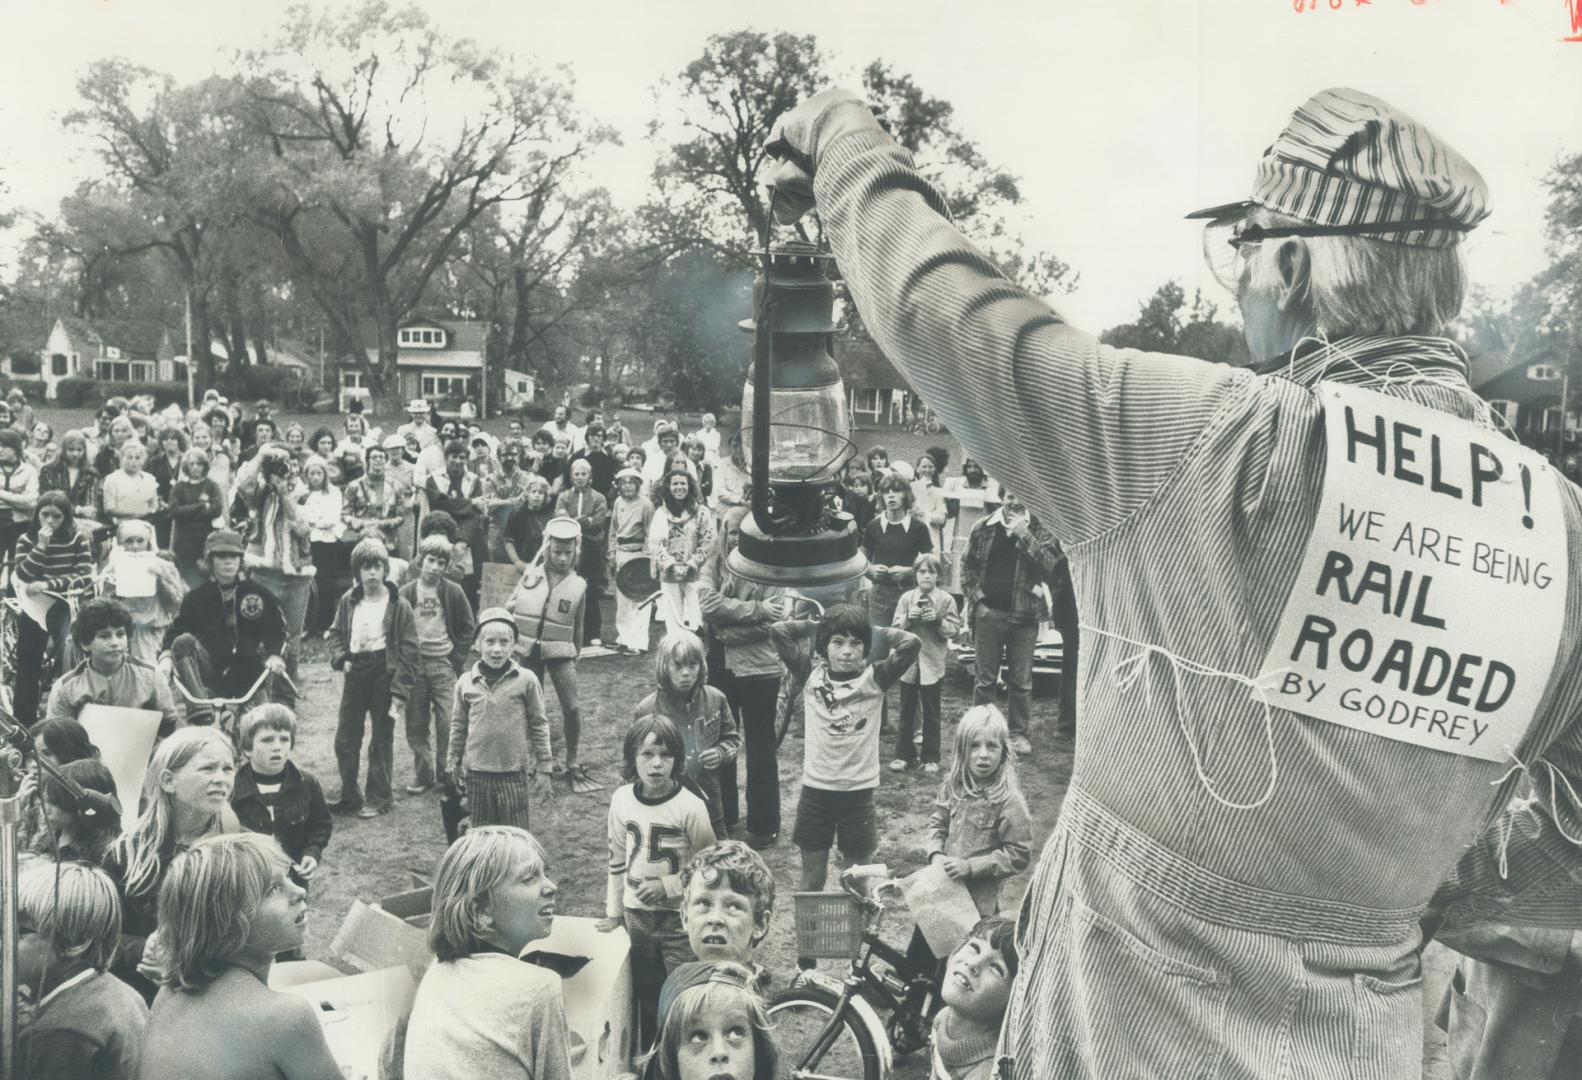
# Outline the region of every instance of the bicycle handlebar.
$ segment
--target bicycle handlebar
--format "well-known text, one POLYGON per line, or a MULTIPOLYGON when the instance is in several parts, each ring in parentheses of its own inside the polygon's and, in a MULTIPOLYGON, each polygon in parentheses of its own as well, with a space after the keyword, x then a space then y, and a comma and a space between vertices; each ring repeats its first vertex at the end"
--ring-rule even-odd
POLYGON ((887 902, 886 893, 900 893, 901 886, 891 875, 889 868, 884 864, 862 864, 850 867, 843 871, 840 878, 840 887, 865 907, 883 909, 887 902))
MULTIPOLYGON (((239 705, 249 701, 273 674, 266 668, 248 691, 239 698, 225 698, 221 697, 203 698, 193 695, 177 677, 172 674, 171 681, 174 686, 189 703, 200 705, 214 706, 239 705)), ((281 672, 276 677, 283 679, 293 692, 300 696, 300 691, 288 674, 281 672)))

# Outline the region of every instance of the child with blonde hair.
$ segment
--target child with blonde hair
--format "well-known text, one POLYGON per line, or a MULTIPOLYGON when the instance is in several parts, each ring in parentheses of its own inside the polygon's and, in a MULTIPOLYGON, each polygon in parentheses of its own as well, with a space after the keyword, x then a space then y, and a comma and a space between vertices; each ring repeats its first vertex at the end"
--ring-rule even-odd
POLYGON ((291 880, 291 863, 273 838, 250 832, 209 838, 174 857, 160 892, 159 915, 164 947, 160 992, 151 1011, 140 1068, 142 1077, 235 1076, 270 1075, 328 1080, 343 1076, 330 1052, 316 1006, 309 999, 268 990, 269 974, 277 955, 301 948, 307 929, 306 891, 291 880))
POLYGON ((983 704, 966 710, 957 726, 950 769, 941 787, 930 820, 925 849, 930 863, 939 858, 947 875, 965 881, 982 916, 999 913, 999 889, 1004 880, 1025 868, 1030 862, 1031 826, 1029 810, 1019 782, 1006 719, 997 707, 983 704))
POLYGON ((778 1076, 778 1054, 765 1006, 755 989, 756 977, 747 967, 724 961, 714 966, 707 979, 682 991, 666 1013, 655 1048, 646 1061, 644 1080, 771 1080, 778 1076))
POLYGON ((38 1080, 68 1080, 86 1076, 101 1080, 135 1080, 149 1013, 138 994, 107 971, 121 932, 121 906, 114 881, 101 869, 79 862, 36 863, 22 873, 17 886, 19 929, 17 948, 17 980, 23 1001, 33 1005, 18 1034, 17 1059, 18 1075, 38 1080))
POLYGON ((102 507, 108 522, 117 525, 126 518, 148 518, 159 509, 157 478, 144 470, 147 453, 143 444, 133 437, 121 443, 116 453, 119 468, 104 477, 101 489, 102 507))
MULTIPOLYGON (((969 708, 958 723, 950 768, 936 799, 924 845, 929 864, 938 859, 946 875, 965 884, 982 916, 994 916, 1000 911, 1000 890, 1005 880, 1029 866, 1032 838, 1030 812, 1019 783, 1007 722, 1003 714, 991 704, 969 708)), ((915 931, 906 953, 909 960, 925 969, 936 967, 938 960, 919 931, 915 931)))
POLYGON ((708 671, 705 645, 697 635, 677 628, 665 636, 658 646, 655 664, 657 689, 637 704, 633 719, 653 714, 663 716, 673 722, 681 736, 684 751, 683 772, 705 801, 716 836, 725 836, 719 769, 734 763, 741 749, 741 738, 724 692, 707 684, 708 671))
POLYGON ((146 770, 138 815, 109 849, 104 866, 118 882, 123 900, 123 925, 121 943, 115 962, 115 973, 152 1000, 154 988, 142 961, 157 958, 158 948, 149 949, 149 941, 159 927, 158 906, 160 889, 174 857, 206 836, 243 831, 229 803, 234 785, 235 759, 232 741, 216 727, 202 726, 179 729, 157 746, 146 770))
POLYGON ((453 843, 440 861, 434 881, 428 943, 436 959, 424 974, 413 1004, 403 1050, 398 1052, 406 1078, 429 1080, 471 1080, 475 1077, 520 1077, 535 1080, 570 1080, 569 1037, 560 977, 547 969, 517 959, 530 943, 552 931, 558 886, 549 878, 543 849, 528 831, 508 826, 477 826, 453 843))

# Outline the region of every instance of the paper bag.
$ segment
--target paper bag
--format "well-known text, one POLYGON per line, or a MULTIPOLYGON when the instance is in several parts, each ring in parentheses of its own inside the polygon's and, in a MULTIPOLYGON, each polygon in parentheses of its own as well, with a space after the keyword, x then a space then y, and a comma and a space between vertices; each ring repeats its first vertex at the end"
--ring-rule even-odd
POLYGON ((964 941, 969 931, 980 920, 977 906, 964 882, 950 878, 938 863, 931 864, 900 880, 909 907, 930 948, 936 956, 945 957, 964 941))
POLYGON ((89 703, 82 708, 78 718, 94 744, 99 748, 102 760, 114 778, 123 813, 123 825, 129 825, 136 818, 145 774, 162 716, 158 711, 89 703))

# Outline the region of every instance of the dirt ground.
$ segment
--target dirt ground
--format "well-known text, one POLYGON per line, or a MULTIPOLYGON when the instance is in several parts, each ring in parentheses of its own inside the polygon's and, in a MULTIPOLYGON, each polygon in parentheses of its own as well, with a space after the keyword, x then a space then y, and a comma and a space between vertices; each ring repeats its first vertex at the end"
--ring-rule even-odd
MULTIPOLYGON (((328 960, 329 943, 354 898, 369 901, 410 888, 412 873, 430 876, 445 846, 436 795, 408 797, 399 790, 413 779, 412 763, 398 720, 395 756, 396 804, 393 813, 375 819, 337 818, 335 833, 313 887, 308 956, 328 960)), ((610 790, 577 796, 559 785, 551 797, 533 808, 534 831, 548 848, 552 875, 560 884, 564 913, 602 916, 606 868, 605 823, 610 790)), ((619 783, 620 736, 636 702, 653 688, 652 659, 609 656, 583 660, 580 673, 583 719, 583 762, 612 787, 619 783)), ((1033 753, 1021 763, 1021 778, 1035 821, 1035 856, 1052 829, 1071 774, 1072 738, 1053 735, 1056 682, 1035 687, 1033 753)), ((342 679, 328 667, 324 643, 310 640, 305 647, 296 762, 318 776, 331 800, 339 789, 332 744, 342 679)), ((791 896, 798 879, 797 853, 788 839, 795 812, 802 745, 789 736, 781 750, 783 842, 764 853, 782 892, 763 958, 777 990, 795 971, 791 896)), ((920 847, 937 781, 915 772, 897 775, 885 770, 877 798, 882 826, 878 858, 899 873, 922 864, 920 847)), ((1442 1037, 1430 1021, 1450 974, 1446 951, 1431 946, 1425 959, 1424 1078, 1447 1079, 1442 1037)), ((886 429, 857 433, 859 450, 881 442, 896 460, 914 460, 928 445, 942 445, 951 450, 952 472, 958 469, 963 450, 949 435, 918 435, 886 429)), ((953 666, 943 686, 944 747, 949 747, 955 720, 971 702, 971 676, 953 666)), ((85 410, 40 410, 40 416, 61 428, 86 424, 92 415, 85 410)), ((926 1058, 898 1061, 895 1075, 902 1080, 927 1076, 926 1058)), ((310 432, 322 425, 339 428, 338 416, 284 416, 282 422, 298 419, 310 432)), ((633 411, 622 415, 633 432, 646 432, 652 415, 633 411)), ((886 936, 903 942, 911 927, 892 924, 886 936)), ((1019 895, 1026 876, 1004 892, 1007 905, 1019 895)), ((558 722, 558 708, 549 692, 551 722, 558 722)), ((505 421, 493 420, 486 426, 503 434, 505 421)), ((883 759, 892 757, 888 736, 883 759)))

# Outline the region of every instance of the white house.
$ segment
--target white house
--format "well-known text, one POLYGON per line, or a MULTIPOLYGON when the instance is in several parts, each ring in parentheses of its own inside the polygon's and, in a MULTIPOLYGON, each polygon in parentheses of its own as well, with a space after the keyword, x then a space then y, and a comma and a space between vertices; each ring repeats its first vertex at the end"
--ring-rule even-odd
MULTIPOLYGON (((398 394, 403 401, 422 396, 441 408, 469 398, 482 406, 487 328, 483 323, 412 318, 397 328, 398 394)), ((340 370, 341 407, 344 411, 349 390, 364 388, 365 381, 362 368, 344 361, 340 370)), ((364 343, 378 340, 376 328, 369 322, 362 327, 364 343)), ((377 346, 367 348, 369 363, 376 364, 378 360, 377 346)))
POLYGON ((56 319, 40 353, 40 370, 37 376, 15 375, 20 379, 36 378, 44 382, 46 399, 55 401, 60 380, 70 377, 83 377, 101 381, 134 382, 178 381, 186 378, 185 363, 174 356, 168 334, 163 328, 150 324, 113 327, 96 327, 80 317, 63 316, 56 319))

